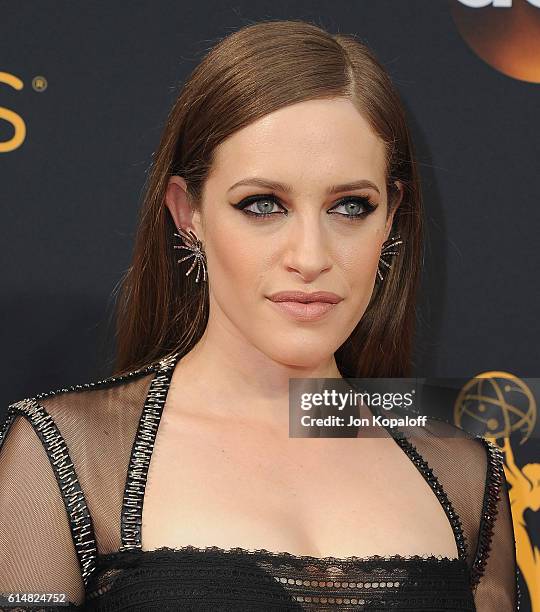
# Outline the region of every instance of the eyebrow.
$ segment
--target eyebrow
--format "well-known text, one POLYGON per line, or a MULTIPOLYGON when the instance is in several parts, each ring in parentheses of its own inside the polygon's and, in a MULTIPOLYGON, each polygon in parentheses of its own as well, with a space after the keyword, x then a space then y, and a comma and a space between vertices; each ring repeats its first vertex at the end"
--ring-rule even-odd
MULTIPOLYGON (((235 183, 229 188, 228 192, 232 191, 234 188, 245 185, 250 185, 257 186, 287 193, 292 193, 292 188, 290 185, 260 177, 250 177, 241 180, 235 183)), ((376 184, 369 180, 365 179, 355 181, 331 186, 327 191, 327 194, 331 194, 363 188, 369 187, 381 194, 376 184)))

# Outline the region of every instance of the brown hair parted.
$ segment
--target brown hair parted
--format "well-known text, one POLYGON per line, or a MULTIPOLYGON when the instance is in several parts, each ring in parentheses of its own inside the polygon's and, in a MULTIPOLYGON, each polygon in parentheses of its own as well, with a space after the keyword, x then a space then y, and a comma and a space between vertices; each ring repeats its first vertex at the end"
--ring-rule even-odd
POLYGON ((176 228, 164 201, 169 176, 177 174, 185 178, 192 206, 201 207, 204 184, 212 166, 214 151, 219 144, 236 131, 256 120, 287 105, 313 99, 342 97, 350 100, 386 145, 388 210, 394 205, 394 181, 399 180, 404 188, 403 198, 395 214, 391 235, 399 231, 403 244, 382 284, 376 286, 366 311, 351 335, 335 353, 337 366, 344 377, 394 377, 410 375, 416 296, 421 259, 423 218, 420 185, 404 109, 387 73, 368 47, 351 35, 333 35, 316 25, 298 20, 270 20, 245 26, 219 41, 198 64, 184 84, 171 110, 146 182, 144 199, 140 214, 132 264, 122 280, 116 306, 117 348, 115 371, 117 375, 153 362, 174 352, 188 353, 204 332, 208 317, 208 283, 197 283, 181 271, 172 245, 176 228))

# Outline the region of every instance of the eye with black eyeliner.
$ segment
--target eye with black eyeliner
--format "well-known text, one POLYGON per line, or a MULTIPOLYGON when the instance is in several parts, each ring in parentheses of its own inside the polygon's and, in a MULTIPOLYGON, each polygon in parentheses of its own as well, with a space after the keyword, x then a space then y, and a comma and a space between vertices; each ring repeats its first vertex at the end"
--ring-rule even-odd
MULTIPOLYGON (((339 201, 333 208, 328 211, 328 214, 338 215, 350 221, 360 220, 366 217, 374 211, 377 207, 368 196, 347 196, 339 201), (355 212, 351 214, 346 214, 331 212, 334 208, 341 206, 345 206, 351 202, 354 206, 363 208, 363 212, 355 212)), ((240 210, 245 214, 255 219, 267 218, 273 216, 283 214, 287 215, 287 212, 255 212, 247 209, 247 207, 260 202, 266 202, 270 204, 270 208, 275 205, 283 207, 278 198, 272 194, 267 194, 263 195, 258 195, 250 196, 233 205, 233 207, 240 210)))

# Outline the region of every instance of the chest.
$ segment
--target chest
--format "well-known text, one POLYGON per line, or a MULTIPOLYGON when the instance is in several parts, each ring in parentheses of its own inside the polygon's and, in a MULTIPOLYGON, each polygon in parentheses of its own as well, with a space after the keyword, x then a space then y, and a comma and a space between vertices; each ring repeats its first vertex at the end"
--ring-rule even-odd
POLYGON ((142 523, 142 545, 145 550, 166 546, 179 548, 188 544, 200 547, 212 546, 285 551, 300 555, 345 557, 349 556, 434 554, 452 557, 457 555, 454 535, 443 508, 423 476, 391 438, 357 439, 314 439, 277 437, 221 423, 219 427, 179 418, 163 417, 149 467, 144 499, 142 523))

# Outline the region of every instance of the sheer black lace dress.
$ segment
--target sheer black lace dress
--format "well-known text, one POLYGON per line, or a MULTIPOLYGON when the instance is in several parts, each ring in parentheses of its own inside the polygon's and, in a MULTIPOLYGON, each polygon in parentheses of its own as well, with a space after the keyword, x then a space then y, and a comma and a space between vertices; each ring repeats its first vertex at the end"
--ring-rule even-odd
MULTIPOLYGON (((394 439, 425 478, 442 505, 454 533, 458 557, 452 558, 431 555, 415 556, 320 558, 260 550, 182 547, 141 550, 141 518, 147 472, 177 353, 126 375, 46 393, 11 404, 0 428, 0 593, 67 593, 71 609, 106 611, 184 610, 188 611, 375 610, 511 612, 518 608, 515 543, 501 453, 493 444, 434 418, 413 438, 402 428, 403 437, 394 439)), ((50 609, 44 605, 6 609, 50 609)))

